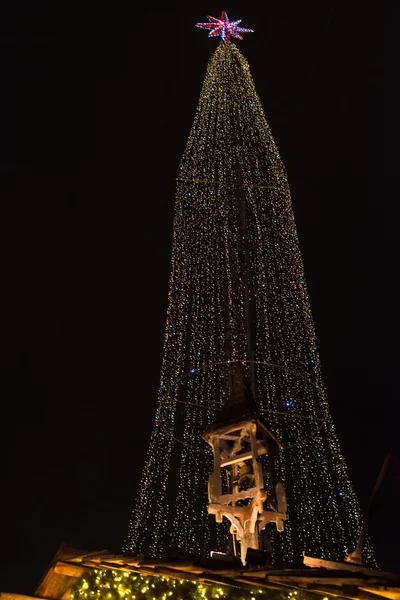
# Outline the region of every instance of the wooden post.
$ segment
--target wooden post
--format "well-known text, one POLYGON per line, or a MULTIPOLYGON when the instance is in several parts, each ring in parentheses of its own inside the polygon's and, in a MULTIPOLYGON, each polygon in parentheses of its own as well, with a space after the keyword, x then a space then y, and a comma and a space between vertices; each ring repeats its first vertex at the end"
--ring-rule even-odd
POLYGON ((211 445, 212 445, 214 461, 214 468, 213 472, 210 477, 209 494, 209 502, 217 502, 222 493, 221 478, 220 455, 219 440, 218 436, 212 436, 210 440, 211 445))
POLYGON ((250 440, 251 444, 252 462, 254 476, 255 486, 258 489, 262 489, 263 487, 262 475, 260 471, 260 466, 258 460, 258 452, 256 438, 256 434, 257 428, 255 423, 251 423, 249 430, 250 440))

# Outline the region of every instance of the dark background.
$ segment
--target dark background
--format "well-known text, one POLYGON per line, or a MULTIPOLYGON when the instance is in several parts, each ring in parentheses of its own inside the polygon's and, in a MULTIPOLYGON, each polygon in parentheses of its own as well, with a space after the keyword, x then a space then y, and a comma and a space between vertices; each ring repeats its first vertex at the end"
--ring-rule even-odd
MULTIPOLYGON (((329 397, 342 446, 360 502, 364 508, 388 449, 399 446, 398 375, 398 276, 399 270, 398 187, 399 93, 397 89, 399 49, 399 9, 394 4, 337 1, 216 3, 184 2, 159 5, 150 3, 37 0, 1 5, 1 131, 2 147, 1 246, 1 434, 0 591, 32 592, 62 542, 93 549, 120 550, 134 502, 153 419, 161 359, 169 271, 175 179, 198 99, 208 59, 218 42, 193 25, 210 14, 219 17, 222 10, 257 31, 238 44, 249 61, 255 83, 288 172, 329 397)), ((395 464, 383 485, 370 531, 381 568, 400 571, 398 554, 400 487, 395 464)))

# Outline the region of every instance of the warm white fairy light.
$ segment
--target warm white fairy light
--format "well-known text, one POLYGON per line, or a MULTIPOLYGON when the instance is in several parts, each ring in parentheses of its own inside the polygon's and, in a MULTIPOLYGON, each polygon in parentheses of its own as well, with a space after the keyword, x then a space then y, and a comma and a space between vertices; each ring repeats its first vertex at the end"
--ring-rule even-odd
MULTIPOLYGON (((324 393, 314 328, 286 175, 252 80, 247 61, 232 42, 222 41, 210 59, 195 118, 181 164, 177 187, 169 300, 159 398, 149 451, 125 549, 135 553, 143 551, 159 556, 168 545, 178 546, 187 552, 209 555, 210 550, 226 550, 227 528, 217 524, 207 514, 207 481, 211 466, 211 456, 201 444, 201 435, 212 420, 216 404, 224 401, 228 371, 215 364, 235 360, 253 360, 257 401, 272 429, 287 450, 281 453, 276 467, 288 494, 289 517, 283 534, 270 531, 276 559, 287 564, 299 560, 302 552, 328 559, 343 559, 347 551, 355 547, 360 524, 360 510, 348 476, 324 393), (246 304, 244 292, 244 243, 247 247, 250 270, 248 274, 254 338, 253 355, 249 356, 246 333, 246 304), (315 417, 310 419, 290 418, 300 414, 315 417), (280 365, 280 369, 271 369, 268 364, 280 365)), ((367 561, 374 562, 369 545, 366 552, 367 561)))
MULTIPOLYGON (((255 589, 243 583, 240 587, 234 587, 224 584, 216 584, 180 579, 169 578, 163 575, 151 575, 110 569, 94 569, 90 571, 76 583, 70 594, 70 600, 206 600, 315 600, 316 596, 305 591, 289 591, 285 597, 283 590, 255 589)), ((322 600, 331 600, 326 597, 322 600)))

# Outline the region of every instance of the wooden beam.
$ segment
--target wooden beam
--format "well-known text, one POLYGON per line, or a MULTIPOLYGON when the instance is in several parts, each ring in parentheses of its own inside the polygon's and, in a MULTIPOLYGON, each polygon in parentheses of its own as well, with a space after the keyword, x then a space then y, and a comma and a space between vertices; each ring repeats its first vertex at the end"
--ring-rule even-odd
POLYGON ((243 490, 240 492, 229 494, 222 495, 219 499, 221 504, 227 504, 227 503, 236 501, 242 499, 252 498, 256 496, 258 492, 257 488, 249 488, 251 489, 243 490))
POLYGON ((65 575, 70 577, 74 577, 81 578, 84 574, 88 572, 87 568, 81 566, 59 561, 54 567, 54 572, 60 575, 65 575))
MULTIPOLYGON (((369 598, 368 594, 360 593, 360 588, 353 586, 340 586, 322 585, 318 585, 308 584, 306 587, 307 590, 324 596, 328 595, 336 597, 343 598, 350 600, 374 600, 371 595, 369 598)), ((375 600, 380 600, 376 595, 375 600)))
MULTIPOLYGON (((222 461, 221 462, 220 466, 223 467, 243 461, 248 460, 252 458, 252 453, 253 452, 249 451, 238 455, 234 455, 227 459, 222 461)), ((267 449, 261 445, 260 444, 258 454, 259 456, 263 455, 267 453, 267 449)))
POLYGON ((350 571, 356 573, 361 573, 370 576, 375 576, 380 577, 383 579, 390 579, 400 583, 400 575, 392 573, 380 571, 347 562, 336 562, 318 558, 303 555, 303 562, 305 566, 313 568, 323 568, 328 570, 341 571, 350 571))
MULTIPOLYGON (((139 563, 139 567, 145 566, 149 566, 156 567, 161 566, 174 569, 175 565, 171 559, 164 558, 164 559, 151 558, 149 559, 142 559, 139 563)), ((189 561, 182 561, 176 562, 176 567, 177 569, 194 566, 193 560, 189 561)))
POLYGON ((400 600, 400 587, 382 586, 377 586, 371 589, 367 585, 360 588, 364 591, 370 594, 374 594, 376 598, 381 597, 388 598, 392 600, 400 600))
POLYGON ((292 589, 294 589, 293 586, 287 586, 279 584, 275 584, 275 583, 264 580, 260 582, 257 578, 246 577, 241 575, 234 578, 236 582, 247 584, 245 585, 256 586, 260 588, 278 590, 276 589, 282 590, 282 587, 292 589))
POLYGON ((154 575, 164 575, 170 578, 177 579, 186 579, 192 581, 198 581, 199 577, 199 573, 191 573, 187 571, 181 571, 165 567, 156 567, 154 571, 154 575))
POLYGON ((235 580, 233 580, 227 579, 222 576, 220 576, 217 574, 209 574, 206 572, 204 572, 201 577, 201 581, 205 583, 210 583, 222 585, 226 585, 232 587, 236 587, 236 588, 240 587, 235 580))
MULTIPOLYGON (((185 560, 180 563, 172 558, 152 559, 135 556, 110 555, 109 553, 94 553, 74 559, 56 561, 53 568, 61 579, 70 573, 72 583, 79 572, 85 567, 114 569, 142 573, 143 575, 164 576, 176 579, 189 579, 193 581, 213 582, 222 585, 250 586, 269 589, 292 589, 313 591, 322 597, 326 595, 347 600, 400 600, 400 576, 392 573, 387 573, 347 563, 339 563, 305 556, 304 562, 308 568, 276 569, 269 568, 252 571, 245 571, 226 568, 219 570, 207 569, 206 563, 185 560)), ((1 594, 0 600, 33 600, 28 596, 14 594, 1 594)), ((232 512, 241 513, 247 507, 230 507, 232 512)), ((44 595, 39 593, 35 600, 42 600, 44 595)), ((227 506, 213 505, 217 509, 223 509, 227 506)), ((48 598, 55 598, 60 596, 49 595, 48 598)))
POLYGON ((223 439, 219 438, 218 440, 218 444, 220 448, 220 453, 222 458, 225 459, 230 457, 232 453, 233 448, 230 447, 223 439))
POLYGON ((220 436, 228 434, 231 434, 236 431, 242 430, 248 423, 252 421, 251 419, 249 420, 244 420, 238 423, 232 424, 226 424, 216 429, 211 432, 207 432, 204 437, 207 441, 212 435, 216 435, 220 436))
POLYGON ((278 583, 282 581, 297 583, 312 584, 323 584, 339 586, 346 585, 360 586, 369 587, 373 585, 378 585, 382 583, 382 580, 377 578, 367 578, 348 577, 328 576, 330 575, 324 576, 322 573, 321 576, 312 576, 286 575, 280 576, 268 575, 266 576, 268 580, 278 583))
POLYGON ((0 592, 0 599, 3 600, 45 600, 41 598, 36 596, 31 596, 9 592, 0 592))

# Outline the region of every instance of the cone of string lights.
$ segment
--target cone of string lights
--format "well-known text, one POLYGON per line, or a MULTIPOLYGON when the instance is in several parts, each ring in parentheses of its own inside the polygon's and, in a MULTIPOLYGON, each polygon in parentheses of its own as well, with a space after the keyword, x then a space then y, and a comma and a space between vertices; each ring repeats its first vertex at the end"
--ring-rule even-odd
MULTIPOLYGON (((173 547, 191 554, 209 556, 211 551, 229 552, 229 526, 216 523, 214 517, 207 514, 207 480, 212 467, 212 453, 201 437, 226 399, 230 366, 240 360, 247 373, 258 409, 283 448, 274 462, 287 494, 288 516, 283 534, 271 527, 266 530, 274 561, 288 565, 298 563, 304 554, 340 561, 355 547, 362 517, 337 438, 325 394, 313 322, 286 173, 254 85, 248 63, 232 39, 245 31, 223 13, 222 17, 200 25, 221 38, 209 61, 197 108, 178 174, 173 229, 172 263, 159 394, 149 449, 124 548, 126 552, 159 556, 173 547)), ((375 562, 368 543, 364 554, 366 565, 375 562)))

